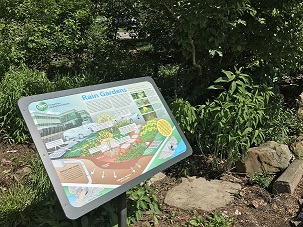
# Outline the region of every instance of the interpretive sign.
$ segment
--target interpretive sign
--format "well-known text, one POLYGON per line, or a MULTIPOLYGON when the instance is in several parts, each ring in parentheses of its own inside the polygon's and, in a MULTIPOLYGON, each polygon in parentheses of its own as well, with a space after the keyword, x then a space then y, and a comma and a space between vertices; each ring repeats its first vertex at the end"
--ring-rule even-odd
POLYGON ((148 77, 134 79, 97 85, 21 98, 18 104, 52 183, 65 213, 68 218, 75 219, 92 210, 159 172, 191 154, 192 150, 170 111, 166 103, 152 79, 148 77))

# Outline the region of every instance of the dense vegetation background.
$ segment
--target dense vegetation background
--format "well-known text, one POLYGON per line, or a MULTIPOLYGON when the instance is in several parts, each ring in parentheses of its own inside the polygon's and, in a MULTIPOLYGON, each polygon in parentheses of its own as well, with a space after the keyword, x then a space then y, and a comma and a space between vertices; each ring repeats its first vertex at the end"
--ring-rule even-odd
MULTIPOLYGON (((194 148, 195 155, 212 155, 214 168, 231 169, 236 161, 244 155, 249 147, 271 140, 288 143, 290 137, 303 133, 302 120, 294 112, 295 103, 286 104, 279 86, 284 79, 299 76, 303 69, 303 2, 298 0, 275 0, 266 2, 258 0, 234 0, 230 1, 208 0, 187 0, 183 1, 163 0, 148 1, 120 0, 80 0, 76 1, 64 0, 0 0, 0 138, 1 142, 18 143, 30 142, 30 138, 24 122, 17 107, 17 100, 23 96, 143 76, 151 76, 155 81, 170 104, 175 116, 194 148), (136 38, 124 40, 117 38, 117 32, 131 32, 136 38)), ((193 161, 189 169, 184 167, 183 171, 193 171, 193 161)), ((195 163, 199 164, 199 159, 195 159, 195 163)))

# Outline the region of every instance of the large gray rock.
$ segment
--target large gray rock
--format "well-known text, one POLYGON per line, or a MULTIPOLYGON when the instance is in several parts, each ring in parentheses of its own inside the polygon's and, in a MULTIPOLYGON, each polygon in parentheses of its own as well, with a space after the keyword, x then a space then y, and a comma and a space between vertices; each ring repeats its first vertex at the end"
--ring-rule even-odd
POLYGON ((261 145, 257 147, 250 148, 245 156, 241 161, 237 162, 236 167, 237 171, 240 172, 246 173, 251 176, 258 172, 262 172, 267 171, 272 173, 279 172, 287 168, 293 156, 289 149, 287 145, 281 144, 271 141, 261 145))
POLYGON ((206 211, 211 211, 221 207, 224 207, 230 203, 234 200, 233 194, 237 193, 241 188, 241 184, 220 180, 213 180, 209 181, 204 178, 195 178, 193 177, 188 179, 186 178, 182 178, 182 183, 168 191, 164 202, 169 205, 188 210, 194 209, 198 209, 206 211))

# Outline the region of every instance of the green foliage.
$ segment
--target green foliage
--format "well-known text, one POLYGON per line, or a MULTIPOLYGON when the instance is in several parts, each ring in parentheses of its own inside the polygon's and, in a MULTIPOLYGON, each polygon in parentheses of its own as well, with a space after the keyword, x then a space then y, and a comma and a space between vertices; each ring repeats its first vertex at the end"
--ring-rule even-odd
POLYGON ((263 188, 268 188, 275 175, 274 173, 271 173, 267 171, 262 172, 264 173, 258 173, 260 172, 255 173, 250 179, 250 183, 255 184, 263 188))
POLYGON ((228 71, 223 71, 224 75, 216 80, 213 85, 208 88, 212 91, 222 91, 213 101, 207 101, 204 105, 196 106, 192 106, 189 102, 182 99, 178 99, 171 103, 171 108, 176 119, 193 146, 198 145, 201 151, 212 154, 213 158, 214 168, 217 169, 221 164, 220 160, 227 160, 225 168, 231 168, 234 164, 241 156, 245 155, 249 147, 257 145, 269 140, 274 140, 283 143, 288 142, 288 136, 296 134, 300 131, 300 121, 292 111, 284 108, 281 97, 274 94, 271 87, 264 85, 256 85, 249 75, 245 74, 238 70, 235 73, 228 71))
POLYGON ((271 62, 277 67, 283 69, 295 69, 298 65, 302 64, 302 44, 303 40, 302 31, 302 16, 303 4, 297 0, 262 2, 264 1, 235 0, 237 1, 223 2, 218 0, 206 1, 197 1, 193 0, 176 2, 171 0, 157 1, 149 1, 145 0, 144 2, 150 10, 146 10, 148 19, 145 26, 152 39, 154 34, 160 37, 161 44, 154 42, 153 43, 156 48, 164 44, 178 43, 185 58, 189 59, 197 70, 196 79, 200 80, 197 74, 206 76, 213 76, 212 72, 235 65, 246 66, 255 61, 264 60, 267 62, 271 62))
POLYGON ((249 76, 238 71, 235 74, 230 71, 222 71, 226 75, 215 80, 215 84, 209 87, 211 89, 223 89, 223 91, 214 101, 210 101, 199 107, 200 120, 199 127, 201 131, 201 140, 203 137, 204 146, 212 148, 214 157, 221 159, 227 158, 227 168, 231 168, 234 162, 238 160, 238 158, 245 154, 248 148, 252 145, 257 145, 264 142, 265 136, 264 132, 268 129, 263 128, 266 118, 266 109, 269 108, 269 101, 273 94, 273 93, 269 87, 265 86, 254 85, 253 82, 249 76), (227 90, 223 87, 227 85, 229 86, 227 90))
POLYGON ((180 98, 178 98, 170 104, 170 107, 172 111, 175 118, 183 131, 189 139, 193 139, 197 138, 194 135, 196 131, 196 127, 198 122, 197 111, 197 109, 188 102, 180 98))
POLYGON ((25 1, 13 0, 10 4, 6 3, 2 5, 3 9, 6 13, 1 15, 0 21, 0 36, 6 40, 0 51, 6 58, 1 58, 3 71, 7 70, 9 65, 14 65, 18 66, 21 62, 25 63, 31 68, 47 70, 54 72, 60 70, 78 69, 79 62, 83 62, 84 52, 87 48, 85 37, 87 31, 93 20, 93 7, 91 1, 83 0, 75 2, 49 0, 37 1, 25 1))
POLYGON ((186 226, 192 226, 199 227, 197 226, 208 227, 228 227, 232 226, 233 222, 233 218, 226 215, 220 214, 215 212, 211 214, 211 215, 207 220, 203 220, 201 216, 199 216, 191 220, 186 223, 186 226))
POLYGON ((52 80, 54 84, 55 88, 55 90, 63 90, 75 88, 80 87, 89 86, 98 83, 98 82, 92 75, 87 72, 88 73, 82 74, 82 73, 78 75, 68 73, 65 75, 56 75, 52 80))
POLYGON ((159 205, 158 200, 151 187, 150 187, 148 182, 144 182, 136 186, 127 192, 128 197, 129 195, 130 201, 128 201, 128 214, 129 212, 128 224, 134 223, 135 221, 139 221, 142 217, 142 216, 147 210, 151 214, 153 218, 153 221, 156 225, 158 222, 157 215, 161 215, 161 211, 159 209, 159 205))
POLYGON ((17 102, 21 97, 26 96, 43 93, 53 90, 53 85, 46 77, 44 73, 33 70, 31 70, 24 66, 17 68, 11 67, 9 71, 5 74, 5 78, 1 81, 0 86, 0 134, 3 140, 10 142, 14 142, 18 143, 28 141, 29 139, 27 129, 25 123, 17 106, 17 102))

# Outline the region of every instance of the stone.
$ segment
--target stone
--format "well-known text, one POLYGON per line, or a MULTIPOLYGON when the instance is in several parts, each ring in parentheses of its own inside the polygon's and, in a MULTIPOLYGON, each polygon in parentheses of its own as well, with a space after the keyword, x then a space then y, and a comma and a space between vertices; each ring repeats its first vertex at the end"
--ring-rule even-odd
POLYGON ((152 183, 154 183, 161 180, 165 178, 166 176, 164 173, 160 172, 156 174, 150 179, 151 184, 152 183))
POLYGON ((303 137, 302 135, 298 137, 295 142, 291 144, 291 148, 293 152, 296 157, 301 158, 303 157, 303 137))
POLYGON ((302 226, 303 223, 301 221, 297 220, 291 220, 290 223, 292 227, 302 227, 303 225, 302 226))
POLYGON ((258 147, 249 148, 247 154, 241 160, 236 163, 236 170, 239 172, 246 172, 249 176, 253 176, 257 172, 261 173, 266 171, 272 173, 280 172, 287 168, 291 161, 293 156, 289 149, 287 145, 281 144, 271 141, 261 145, 258 147))
POLYGON ((290 165, 282 174, 273 184, 273 193, 288 193, 292 194, 300 181, 303 175, 303 160, 298 160, 298 159, 293 161, 290 165))
POLYGON ((191 177, 190 180, 186 178, 182 178, 182 183, 173 188, 168 191, 166 196, 164 202, 170 206, 172 206, 187 210, 198 209, 206 211, 211 211, 221 207, 224 207, 230 203, 234 200, 233 194, 236 194, 241 188, 241 184, 220 180, 211 180, 209 181, 204 178, 199 178, 191 177))
POLYGON ((235 215, 237 216, 241 215, 241 212, 237 209, 236 208, 235 215))

